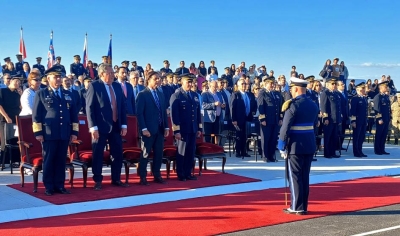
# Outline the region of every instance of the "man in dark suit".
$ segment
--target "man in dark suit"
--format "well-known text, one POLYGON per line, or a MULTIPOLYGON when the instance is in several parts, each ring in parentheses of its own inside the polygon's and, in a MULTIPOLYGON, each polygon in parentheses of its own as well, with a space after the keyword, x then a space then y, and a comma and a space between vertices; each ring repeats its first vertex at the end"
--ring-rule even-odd
POLYGON ((188 74, 189 72, 188 68, 185 67, 185 62, 183 61, 180 62, 180 67, 176 69, 175 73, 179 74, 180 75, 188 74))
POLYGON ((126 82, 127 70, 127 68, 123 67, 119 67, 118 70, 117 79, 116 83, 117 81, 121 86, 125 98, 126 106, 125 105, 127 112, 126 110, 127 115, 136 115, 135 98, 133 88, 134 87, 130 84, 126 82))
POLYGON ((93 160, 92 165, 93 179, 95 182, 94 190, 101 190, 103 177, 102 172, 104 149, 108 141, 110 148, 111 154, 113 158, 111 166, 111 176, 112 184, 116 186, 123 187, 128 186, 120 181, 120 177, 122 165, 122 136, 125 136, 127 131, 127 121, 124 95, 121 86, 117 83, 113 82, 114 78, 114 72, 109 64, 101 64, 98 69, 100 80, 91 83, 88 89, 86 97, 86 108, 88 123, 92 137, 93 160))
MULTIPOLYGON (((204 126, 205 141, 211 143, 211 134, 220 134, 220 120, 222 116, 222 109, 225 108, 225 104, 222 108, 223 103, 218 95, 216 90, 217 85, 216 81, 210 81, 209 84, 209 90, 201 94, 202 99, 202 103, 201 105, 203 110, 204 110, 202 118, 203 118, 204 126)), ((218 145, 218 140, 217 136, 214 143, 218 145)))
POLYGON ((230 100, 230 104, 232 123, 236 130, 236 138, 237 138, 235 147, 236 151, 236 157, 250 157, 246 151, 246 122, 252 120, 251 106, 250 101, 245 91, 246 87, 246 83, 244 79, 239 79, 237 83, 239 91, 233 93, 230 100))
POLYGON ((342 148, 345 136, 345 133, 346 129, 349 129, 348 121, 349 105, 348 99, 347 96, 345 89, 345 84, 340 80, 336 83, 338 83, 337 88, 337 93, 339 94, 341 102, 341 107, 342 121, 340 125, 339 124, 339 129, 340 143, 338 143, 338 150, 344 150, 346 149, 342 148))
POLYGON ((196 93, 190 90, 194 79, 188 75, 183 75, 181 78, 182 87, 178 89, 171 97, 170 103, 171 107, 172 129, 173 129, 178 148, 176 157, 177 173, 179 181, 194 180, 198 178, 191 174, 193 166, 196 143, 196 137, 200 137, 202 130, 202 126, 200 114, 200 104, 196 93))
POLYGON ((37 68, 40 72, 43 77, 45 71, 45 67, 42 65, 41 64, 42 57, 38 57, 36 58, 37 64, 35 64, 34 63, 33 68, 37 68))
POLYGON ((138 84, 139 77, 139 72, 135 71, 131 71, 130 73, 129 80, 132 87, 133 94, 136 100, 136 98, 139 92, 145 89, 146 88, 142 85, 138 84))
POLYGON ((72 88, 72 82, 70 78, 66 77, 65 76, 62 80, 62 88, 65 90, 67 90, 72 93, 72 100, 75 106, 75 107, 77 114, 78 114, 81 109, 82 105, 81 101, 81 97, 78 91, 72 88))
POLYGON ((163 154, 164 138, 168 136, 169 131, 165 103, 163 95, 158 91, 157 86, 158 80, 160 80, 159 76, 157 72, 150 72, 148 76, 148 87, 146 88, 138 94, 136 106, 137 106, 137 116, 139 125, 142 135, 141 145, 142 149, 139 166, 140 185, 149 185, 146 178, 147 174, 147 165, 150 152, 153 151, 153 160, 152 171, 154 178, 154 182, 163 184, 167 183, 162 179, 160 170, 162 163, 163 154))
POLYGON ((45 194, 49 196, 56 192, 63 194, 69 194, 70 192, 64 188, 67 151, 69 142, 77 139, 79 127, 77 114, 71 92, 61 89, 61 71, 54 70, 54 67, 46 71, 49 87, 40 90, 36 93, 32 111, 33 131, 37 140, 42 143, 43 155, 43 182, 46 189, 45 194))
POLYGON ((74 64, 73 62, 70 66, 70 73, 75 75, 77 77, 82 75, 86 73, 86 71, 82 63, 80 63, 81 58, 80 57, 79 55, 75 55, 74 58, 74 64))
POLYGON ((90 77, 87 77, 83 80, 84 86, 80 91, 81 101, 82 107, 81 112, 86 115, 86 99, 87 91, 89 86, 92 81, 90 77))

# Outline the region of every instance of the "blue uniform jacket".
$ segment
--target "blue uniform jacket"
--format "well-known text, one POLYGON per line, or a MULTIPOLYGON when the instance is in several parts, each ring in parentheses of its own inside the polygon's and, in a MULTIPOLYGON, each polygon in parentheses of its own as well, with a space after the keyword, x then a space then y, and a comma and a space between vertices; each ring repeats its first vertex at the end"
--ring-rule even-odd
POLYGON ((85 72, 86 74, 86 69, 84 67, 82 63, 72 63, 70 66, 70 72, 71 74, 75 74, 77 77, 84 74, 85 72))
POLYGON ((379 93, 379 94, 376 95, 373 100, 374 104, 374 108, 376 115, 376 119, 378 120, 382 119, 384 123, 385 122, 389 122, 390 118, 390 116, 391 110, 390 112, 391 106, 390 101, 388 95, 379 93))
POLYGON ((269 92, 265 90, 261 90, 257 98, 257 101, 259 113, 259 118, 260 122, 264 122, 265 121, 267 125, 274 124, 278 124, 281 119, 282 121, 283 115, 281 112, 282 103, 282 99, 281 96, 272 91, 270 92, 269 92))
POLYGON ((364 126, 367 122, 368 109, 368 105, 367 98, 363 96, 357 95, 351 99, 350 110, 350 118, 351 122, 356 122, 356 124, 364 124, 364 126))
POLYGON ((189 98, 185 91, 181 87, 172 95, 170 101, 171 109, 172 127, 174 134, 178 133, 185 134, 193 134, 198 131, 202 131, 202 127, 200 109, 200 105, 199 100, 195 92, 190 91, 191 98, 189 98))
POLYGON ((341 123, 342 121, 341 106, 341 102, 340 95, 336 92, 326 89, 321 93, 320 98, 320 109, 322 113, 322 117, 324 122, 327 118, 329 121, 329 123, 341 123))
POLYGON ((44 140, 69 140, 71 135, 78 135, 79 127, 77 114, 75 104, 72 97, 72 93, 66 90, 60 88, 61 98, 56 96, 52 89, 49 87, 40 90, 36 93, 33 106, 32 113, 33 129, 35 136, 43 136, 44 140))

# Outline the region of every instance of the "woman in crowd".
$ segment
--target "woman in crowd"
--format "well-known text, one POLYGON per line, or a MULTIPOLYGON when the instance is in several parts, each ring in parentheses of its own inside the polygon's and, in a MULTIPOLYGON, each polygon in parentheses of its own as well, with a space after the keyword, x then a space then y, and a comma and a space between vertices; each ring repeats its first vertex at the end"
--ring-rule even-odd
POLYGON ((256 76, 257 78, 257 73, 254 67, 255 66, 251 66, 250 65, 249 70, 246 75, 250 78, 251 85, 252 83, 253 85, 255 78, 256 76))
POLYGON ((237 68, 232 78, 233 84, 236 85, 237 81, 240 79, 241 75, 241 70, 238 68, 237 68))
POLYGON ((324 78, 325 79, 329 78, 331 75, 332 70, 331 61, 332 60, 328 59, 325 64, 320 74, 320 76, 324 78))
POLYGON ((379 84, 379 80, 377 79, 376 80, 375 78, 374 83, 376 86, 379 84))
POLYGON ((189 69, 189 73, 194 74, 197 78, 198 74, 198 70, 195 65, 195 63, 191 63, 189 69))
POLYGON ((202 85, 205 80, 206 82, 207 71, 207 67, 206 69, 204 61, 200 61, 197 70, 198 75, 197 76, 197 85, 199 90, 202 90, 202 85))
MULTIPOLYGON (((322 91, 323 88, 321 82, 319 81, 314 81, 314 83, 312 89, 315 93, 315 94, 318 98, 319 103, 320 101, 320 95, 322 91)), ((316 142, 318 150, 321 151, 322 149, 322 141, 320 137, 322 135, 323 125, 320 125, 318 128, 317 137, 316 142)), ((319 114, 320 124, 322 124, 322 116, 323 115, 319 114)))
POLYGON ((28 77, 31 70, 30 66, 28 62, 24 62, 23 66, 23 70, 22 77, 26 80, 28 77))
POLYGON ((349 74, 347 67, 345 65, 344 61, 341 61, 340 66, 340 79, 346 86, 346 82, 348 78, 349 74))
POLYGON ((11 78, 12 77, 22 76, 19 74, 20 73, 16 71, 13 63, 11 62, 7 64, 6 65, 6 66, 4 70, 3 69, 3 74, 7 73, 10 74, 11 78))
POLYGON ((144 72, 144 76, 146 80, 147 79, 147 75, 151 72, 153 72, 153 70, 150 63, 148 63, 145 68, 144 72))
POLYGON ((299 79, 305 80, 303 79, 305 79, 304 74, 299 74, 299 79))
POLYGON ((236 67, 235 64, 231 64, 230 68, 230 72, 232 76, 234 75, 236 71, 236 67))
POLYGON ((372 80, 370 79, 368 79, 366 83, 366 92, 367 94, 369 90, 370 92, 372 84, 372 80))
POLYGON ((118 65, 116 65, 112 68, 114 69, 114 73, 118 73, 118 67, 119 69, 118 65))

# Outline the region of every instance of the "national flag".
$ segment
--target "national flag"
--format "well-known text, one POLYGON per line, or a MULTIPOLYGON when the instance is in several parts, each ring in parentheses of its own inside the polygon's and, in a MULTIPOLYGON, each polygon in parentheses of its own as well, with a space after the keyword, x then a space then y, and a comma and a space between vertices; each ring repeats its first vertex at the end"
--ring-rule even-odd
POLYGON ((110 39, 108 51, 107 58, 107 62, 108 64, 112 65, 112 35, 110 35, 110 39))
POLYGON ((23 55, 22 56, 23 61, 27 56, 26 51, 26 50, 23 37, 23 28, 21 27, 20 45, 19 46, 19 54, 23 55))
POLYGON ((47 69, 51 68, 55 63, 55 54, 53 44, 53 31, 51 31, 50 40, 50 42, 48 54, 48 58, 47 69))
POLYGON ((83 52, 83 65, 85 69, 87 67, 88 57, 87 42, 87 35, 86 33, 85 38, 83 52))

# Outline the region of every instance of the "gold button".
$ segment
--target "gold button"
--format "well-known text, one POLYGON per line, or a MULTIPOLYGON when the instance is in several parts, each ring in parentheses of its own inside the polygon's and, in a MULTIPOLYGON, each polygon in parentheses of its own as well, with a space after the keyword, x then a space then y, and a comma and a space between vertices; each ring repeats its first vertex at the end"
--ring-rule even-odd
POLYGON ((59 112, 62 113, 62 111, 59 112))
POLYGON ((59 124, 62 125, 62 123, 59 124))
POLYGON ((60 117, 61 120, 63 117, 60 117))

